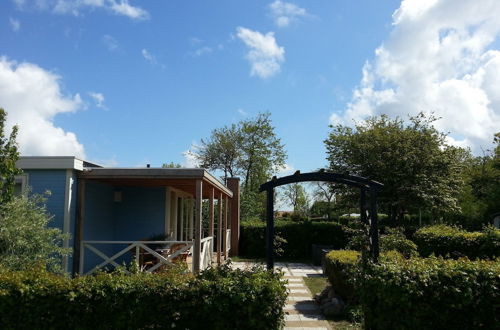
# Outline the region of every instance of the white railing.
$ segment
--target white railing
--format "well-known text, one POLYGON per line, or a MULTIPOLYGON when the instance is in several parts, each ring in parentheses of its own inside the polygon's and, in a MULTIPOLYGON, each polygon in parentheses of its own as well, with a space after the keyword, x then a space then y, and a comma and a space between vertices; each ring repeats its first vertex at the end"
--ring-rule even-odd
POLYGON ((228 256, 228 254, 231 248, 231 231, 232 230, 228 229, 226 231, 226 237, 225 241, 226 247, 225 245, 226 250, 225 251, 225 255, 228 256))
POLYGON ((213 246, 214 238, 211 236, 205 238, 201 240, 201 244, 200 263, 200 270, 203 270, 207 268, 211 265, 213 258, 213 246))
MULTIPOLYGON (((177 258, 183 254, 187 254, 193 245, 193 241, 81 241, 80 254, 79 275, 88 275, 110 264, 116 267, 121 267, 115 260, 130 251, 135 258, 137 264, 145 271, 150 272, 154 271, 163 265, 170 265, 177 258), (103 261, 84 274, 85 258, 85 249, 88 249, 98 256, 103 259, 103 261), (96 245, 127 245, 127 247, 110 256, 107 255, 96 247, 96 245), (148 268, 141 264, 141 257, 145 256, 154 257, 154 263, 148 268), (156 251, 146 245, 164 245, 167 248, 156 251), (171 253, 168 253, 169 248, 175 244, 182 244, 183 246, 171 253)), ((126 269, 125 273, 129 273, 126 269)))

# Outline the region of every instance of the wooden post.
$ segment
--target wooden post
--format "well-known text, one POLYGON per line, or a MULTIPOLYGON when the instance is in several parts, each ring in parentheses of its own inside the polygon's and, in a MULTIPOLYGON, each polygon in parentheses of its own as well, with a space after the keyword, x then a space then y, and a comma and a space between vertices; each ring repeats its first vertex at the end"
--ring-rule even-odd
POLYGON ((196 208, 195 215, 195 230, 193 258, 193 273, 199 273, 200 269, 201 245, 202 218, 202 180, 196 180, 196 191, 195 210, 196 208))
POLYGON ((77 190, 77 205, 76 224, 76 228, 74 244, 73 267, 73 276, 78 272, 80 275, 83 274, 84 269, 83 256, 84 251, 84 247, 82 243, 84 236, 84 225, 85 197, 85 193, 86 179, 79 179, 77 190))
POLYGON ((377 203, 377 191, 375 187, 370 187, 370 201, 371 205, 370 220, 370 231, 371 251, 372 257, 374 262, 378 262, 379 252, 379 239, 378 226, 377 203))
POLYGON ((224 212, 224 230, 223 234, 224 250, 224 260, 226 260, 228 256, 227 255, 227 232, 228 214, 228 198, 226 195, 225 199, 224 212))
POLYGON ((267 190, 267 211, 266 213, 267 217, 266 244, 267 266, 267 270, 274 270, 274 190, 275 189, 271 188, 267 190))
POLYGON ((178 200, 177 195, 174 191, 171 193, 171 197, 173 200, 172 204, 171 202, 172 208, 172 212, 173 216, 171 217, 173 226, 172 228, 173 232, 173 238, 174 240, 178 240, 178 200))
POLYGON ((194 223, 193 209, 193 200, 191 197, 189 200, 189 209, 188 207, 189 213, 189 239, 193 239, 194 237, 194 223))
POLYGON ((213 187, 212 187, 209 192, 209 229, 208 236, 214 237, 214 196, 215 192, 213 187))
POLYGON ((180 206, 180 225, 181 229, 180 234, 180 239, 181 241, 186 240, 185 220, 185 213, 184 198, 181 198, 179 208, 180 206))
POLYGON ((218 222, 217 227, 218 231, 217 238, 217 262, 220 267, 221 263, 221 257, 222 237, 222 197, 223 199, 222 192, 221 192, 218 199, 218 222))
POLYGON ((364 224, 368 224, 366 212, 366 191, 364 187, 363 186, 360 190, 360 214, 361 220, 364 224))
POLYGON ((237 256, 239 253, 240 222, 240 189, 239 178, 228 178, 227 180, 228 188, 233 192, 233 196, 230 202, 230 217, 231 241, 231 247, 230 256, 237 256))

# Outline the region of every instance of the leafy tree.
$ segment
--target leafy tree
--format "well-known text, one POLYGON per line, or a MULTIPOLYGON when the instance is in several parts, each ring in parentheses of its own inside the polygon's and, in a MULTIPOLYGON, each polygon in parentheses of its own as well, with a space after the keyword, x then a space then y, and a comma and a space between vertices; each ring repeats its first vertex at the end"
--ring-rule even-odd
POLYGON ((467 154, 466 150, 450 146, 445 143, 446 134, 440 132, 431 124, 437 119, 422 113, 414 117, 410 117, 408 125, 399 117, 392 119, 387 116, 373 117, 361 123, 356 123, 354 128, 342 125, 331 126, 332 130, 325 142, 331 170, 338 172, 358 175, 378 181, 384 184, 379 196, 379 201, 382 211, 387 212, 390 218, 402 220, 405 213, 418 211, 421 207, 436 214, 446 212, 458 211, 458 194, 464 183, 461 174, 464 159, 467 154))
POLYGON ((14 126, 9 137, 5 137, 6 131, 5 123, 6 123, 7 114, 5 110, 0 107, 0 205, 12 200, 15 182, 15 175, 20 174, 21 171, 15 166, 19 156, 18 148, 16 140, 18 130, 18 126, 14 126))
POLYGON ((211 136, 208 140, 201 140, 201 146, 195 154, 196 158, 200 161, 200 167, 212 170, 220 170, 224 173, 223 178, 225 182, 228 177, 239 175, 240 170, 240 159, 242 156, 242 143, 243 135, 239 126, 235 124, 230 125, 232 126, 215 129, 212 131, 211 136))
POLYGON ((195 151, 195 155, 199 162, 201 167, 209 169, 222 171, 224 182, 228 177, 237 176, 242 176, 241 214, 243 219, 260 216, 264 211, 265 196, 258 192, 259 186, 271 178, 272 174, 284 165, 286 158, 284 147, 274 131, 269 113, 261 113, 255 118, 243 120, 236 124, 213 130, 210 138, 203 140, 200 147, 195 151))
POLYGON ((177 163, 172 162, 168 163, 164 163, 162 164, 162 168, 182 168, 182 165, 181 165, 177 163))
POLYGON ((61 258, 70 254, 70 250, 62 247, 63 240, 69 238, 69 235, 62 234, 61 230, 57 228, 51 228, 48 226, 52 218, 47 212, 45 207, 46 197, 42 195, 30 195, 26 194, 13 198, 9 201, 0 205, 0 266, 15 270, 19 270, 28 268, 34 265, 44 265, 50 270, 56 272, 61 272, 61 258))
POLYGON ((494 142, 497 146, 492 150, 486 152, 483 156, 475 157, 468 157, 465 162, 464 177, 466 184, 461 191, 460 198, 460 206, 462 210, 463 219, 461 219, 461 224, 472 229, 480 229, 482 225, 489 222, 493 213, 500 212, 500 133, 497 133, 494 138, 494 142))
POLYGON ((61 247, 63 242, 68 236, 62 234, 60 229, 47 227, 52 217, 48 214, 45 208, 46 197, 38 195, 30 195, 14 196, 13 191, 15 183, 15 175, 22 173, 16 166, 19 155, 16 139, 18 128, 14 126, 8 139, 5 135, 5 125, 7 113, 0 107, 0 265, 7 268, 17 270, 32 266, 34 264, 43 264, 51 271, 61 271, 61 257, 69 254, 69 250, 61 247))
POLYGON ((313 185, 314 189, 313 194, 315 201, 313 205, 316 213, 323 215, 327 215, 327 219, 331 221, 331 215, 333 208, 333 204, 335 200, 335 184, 326 182, 314 182, 313 185))
POLYGON ((304 186, 299 183, 292 183, 284 186, 283 190, 283 194, 288 203, 293 206, 294 213, 301 216, 305 216, 308 214, 310 201, 304 186))

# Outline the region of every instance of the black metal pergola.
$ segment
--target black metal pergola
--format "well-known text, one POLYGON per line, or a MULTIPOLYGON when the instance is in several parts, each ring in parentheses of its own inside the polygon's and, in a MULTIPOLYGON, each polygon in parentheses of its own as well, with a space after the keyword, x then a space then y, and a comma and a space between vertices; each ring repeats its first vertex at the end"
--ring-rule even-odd
POLYGON ((370 240, 370 255, 373 261, 377 262, 379 254, 379 238, 377 220, 378 222, 377 207, 377 199, 378 191, 384 184, 358 176, 328 172, 324 170, 320 170, 316 172, 302 173, 299 170, 292 175, 279 178, 273 177, 272 180, 265 183, 260 186, 260 192, 267 191, 267 204, 266 219, 267 223, 266 238, 266 256, 268 269, 273 269, 274 263, 274 188, 287 184, 311 181, 320 181, 345 184, 356 187, 360 189, 360 209, 361 221, 370 226, 369 234, 370 240), (369 208, 366 207, 367 195, 369 198, 369 208))

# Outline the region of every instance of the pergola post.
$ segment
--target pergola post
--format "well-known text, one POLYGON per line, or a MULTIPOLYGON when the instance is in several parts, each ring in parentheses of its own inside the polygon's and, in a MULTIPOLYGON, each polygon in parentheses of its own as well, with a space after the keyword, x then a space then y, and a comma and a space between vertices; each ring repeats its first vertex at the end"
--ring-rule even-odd
POLYGON ((368 224, 366 210, 366 191, 364 187, 363 186, 360 190, 360 216, 362 223, 367 224, 368 224))
POLYGON ((215 192, 213 186, 209 191, 209 229, 208 236, 213 237, 214 235, 214 196, 215 192))
POLYGON ((223 199, 222 192, 221 192, 218 199, 218 212, 217 235, 217 262, 220 267, 221 264, 221 258, 222 238, 222 197, 223 199))
POLYGON ((267 225, 266 234, 266 238, 267 270, 274 270, 274 189, 270 187, 267 191, 267 208, 266 215, 267 225))
POLYGON ((378 262, 379 252, 379 239, 378 226, 377 203, 377 189, 371 186, 370 191, 370 236, 371 246, 372 252, 371 250, 372 257, 374 262, 378 262))
POLYGON ((193 258, 193 273, 197 274, 200 270, 201 245, 202 220, 202 180, 196 180, 196 189, 195 212, 195 230, 193 258))

